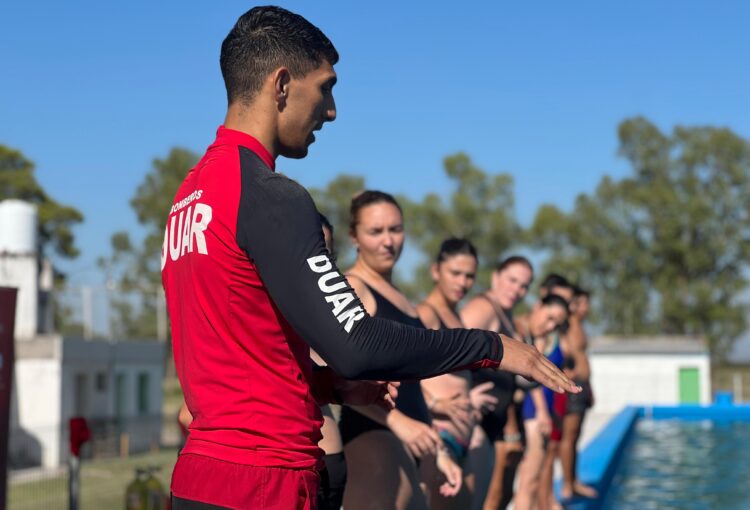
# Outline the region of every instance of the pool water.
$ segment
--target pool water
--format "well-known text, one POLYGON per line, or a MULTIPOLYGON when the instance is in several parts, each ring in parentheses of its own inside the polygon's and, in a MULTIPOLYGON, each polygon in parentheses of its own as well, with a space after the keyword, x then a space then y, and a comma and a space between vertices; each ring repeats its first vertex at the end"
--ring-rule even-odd
POLYGON ((605 510, 686 509, 750 509, 750 421, 725 421, 639 420, 626 450, 614 476, 603 506, 605 510))

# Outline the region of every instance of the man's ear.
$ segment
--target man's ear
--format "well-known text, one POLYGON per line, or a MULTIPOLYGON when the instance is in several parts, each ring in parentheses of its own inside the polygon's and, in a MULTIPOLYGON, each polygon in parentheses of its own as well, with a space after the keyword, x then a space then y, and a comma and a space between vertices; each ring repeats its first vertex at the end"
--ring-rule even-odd
POLYGON ((275 99, 280 109, 284 109, 288 95, 289 84, 291 81, 291 74, 287 68, 282 66, 276 69, 272 74, 275 97, 275 99))

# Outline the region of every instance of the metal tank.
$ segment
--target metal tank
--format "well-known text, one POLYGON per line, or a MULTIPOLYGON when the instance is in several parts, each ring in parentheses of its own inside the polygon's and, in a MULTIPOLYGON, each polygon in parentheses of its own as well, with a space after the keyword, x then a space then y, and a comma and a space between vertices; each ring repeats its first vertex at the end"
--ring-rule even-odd
POLYGON ((0 253, 20 255, 27 255, 37 253, 37 209, 35 205, 21 200, 13 199, 8 199, 0 202, 0 253))

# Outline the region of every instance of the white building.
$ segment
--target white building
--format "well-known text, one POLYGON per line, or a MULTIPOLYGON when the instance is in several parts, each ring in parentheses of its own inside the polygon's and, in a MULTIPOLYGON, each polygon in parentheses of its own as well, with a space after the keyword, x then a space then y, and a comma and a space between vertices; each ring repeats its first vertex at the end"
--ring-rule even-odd
POLYGON ((51 266, 41 262, 38 255, 36 233, 36 209, 33 205, 17 200, 0 201, 0 286, 18 287, 15 332, 15 363, 10 422, 9 467, 45 466, 54 467, 64 463, 68 456, 68 420, 75 416, 86 417, 93 432, 92 449, 105 448, 109 451, 140 451, 158 445, 161 431, 162 384, 165 352, 165 343, 92 341, 66 337, 50 332, 52 311, 49 293, 52 288, 51 266), (106 441, 118 443, 106 445, 106 441))
POLYGON ((675 336, 627 337, 604 337, 594 338, 590 343, 589 353, 591 362, 592 377, 591 381, 595 397, 594 413, 608 414, 617 412, 627 405, 654 405, 707 404, 711 403, 711 369, 710 356, 704 341, 698 337, 675 336))

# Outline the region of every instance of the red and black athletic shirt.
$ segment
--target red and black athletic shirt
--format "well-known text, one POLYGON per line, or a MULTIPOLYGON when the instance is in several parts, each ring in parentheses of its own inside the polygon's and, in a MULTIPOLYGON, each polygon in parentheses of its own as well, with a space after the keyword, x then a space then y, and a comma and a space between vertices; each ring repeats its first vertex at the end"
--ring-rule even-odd
POLYGON ((309 355, 309 347, 314 348, 338 374, 351 379, 398 380, 429 377, 460 368, 499 365, 503 350, 496 334, 477 330, 424 330, 368 316, 355 293, 329 257, 324 244, 319 216, 311 197, 301 185, 274 171, 274 159, 258 141, 244 133, 219 127, 216 140, 181 185, 168 218, 162 255, 162 275, 171 323, 175 363, 188 407, 194 418, 183 453, 194 453, 242 464, 273 467, 312 468, 321 454, 317 446, 322 421, 318 406, 325 391, 317 382, 309 355))

